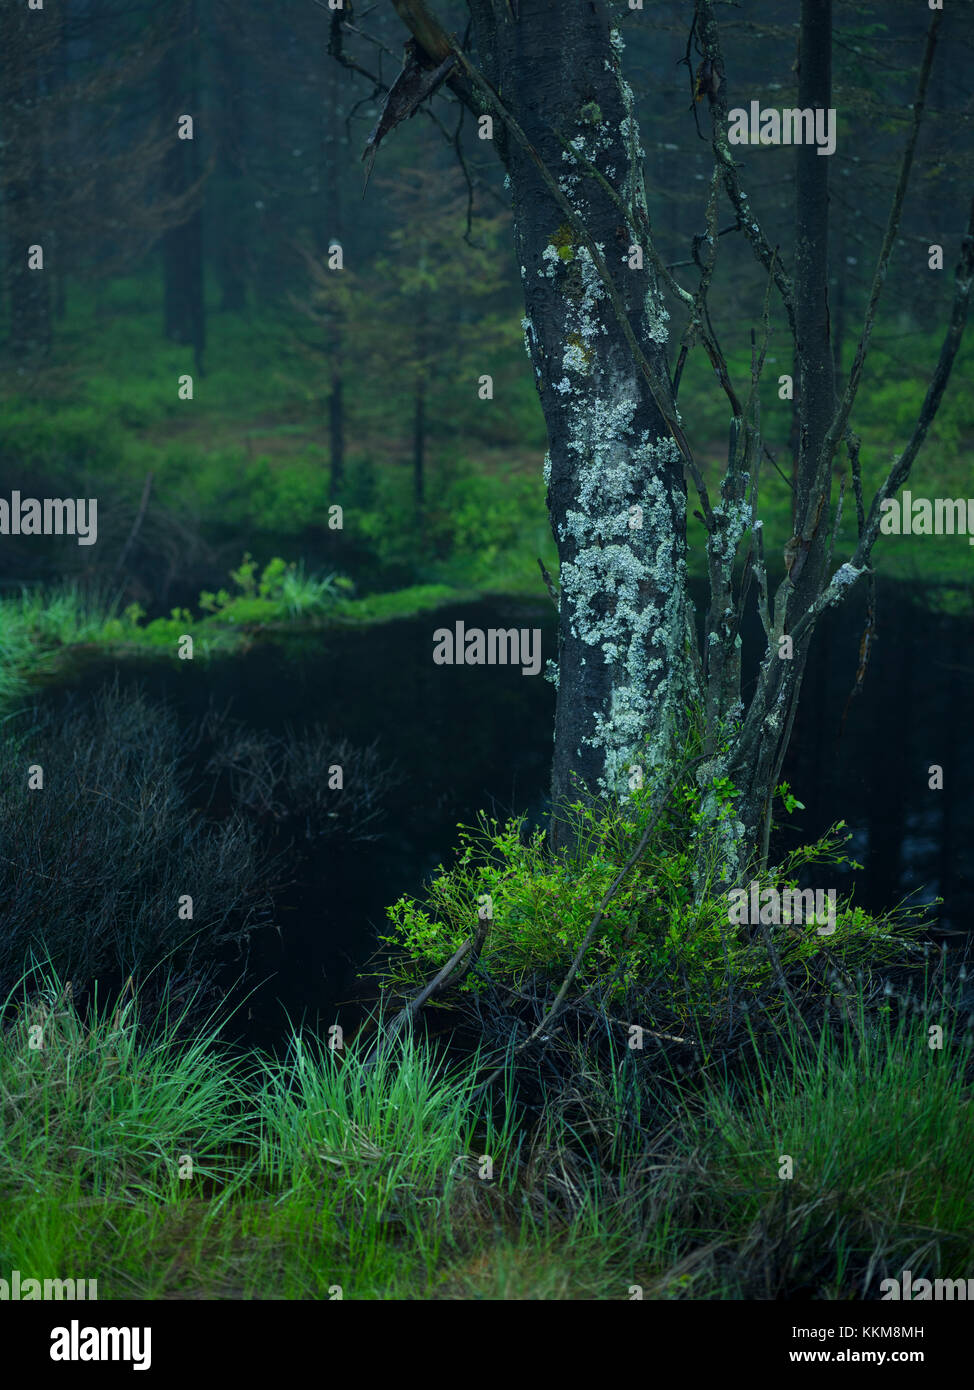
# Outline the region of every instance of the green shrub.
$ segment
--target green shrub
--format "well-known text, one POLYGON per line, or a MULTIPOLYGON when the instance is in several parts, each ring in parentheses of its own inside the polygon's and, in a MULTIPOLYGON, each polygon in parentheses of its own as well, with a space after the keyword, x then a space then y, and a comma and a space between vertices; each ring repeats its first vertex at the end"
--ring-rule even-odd
MULTIPOLYGON (((524 816, 501 824, 482 816, 476 828, 460 828, 460 854, 450 870, 440 866, 423 900, 405 896, 387 910, 393 930, 382 939, 397 952, 389 965, 390 977, 400 987, 412 985, 445 962, 471 933, 483 904, 489 899, 491 917, 481 960, 487 973, 518 986, 531 975, 559 980, 566 973, 611 885, 641 840, 653 802, 646 787, 624 805, 571 807, 571 853, 553 855, 541 830, 526 830, 524 816)), ((734 790, 728 783, 700 788, 688 777, 678 788, 642 854, 605 907, 598 933, 583 958, 576 982, 579 988, 599 987, 609 1000, 639 994, 647 1024, 695 1020, 708 1032, 723 1021, 731 994, 754 998, 776 985, 779 970, 759 929, 729 924, 729 897, 700 868, 718 842, 704 839, 704 800, 716 792, 729 814, 734 790)), ((807 974, 814 966, 833 961, 846 968, 895 956, 918 929, 904 910, 876 920, 848 898, 836 902, 836 932, 824 939, 810 925, 770 927, 775 953, 783 971, 807 974)), ((799 873, 811 867, 849 862, 842 851, 848 837, 841 822, 817 843, 792 852, 780 866, 754 875, 762 887, 799 888, 799 873)), ((481 986, 474 975, 461 988, 474 991, 481 986)))
POLYGON ((241 593, 234 597, 224 588, 215 593, 203 591, 200 596, 200 608, 220 621, 243 623, 265 622, 283 618, 294 619, 326 613, 341 597, 347 595, 353 587, 347 578, 333 574, 320 577, 308 576, 302 563, 289 563, 278 557, 273 558, 259 574, 257 562, 247 553, 238 569, 231 571, 230 578, 241 593))

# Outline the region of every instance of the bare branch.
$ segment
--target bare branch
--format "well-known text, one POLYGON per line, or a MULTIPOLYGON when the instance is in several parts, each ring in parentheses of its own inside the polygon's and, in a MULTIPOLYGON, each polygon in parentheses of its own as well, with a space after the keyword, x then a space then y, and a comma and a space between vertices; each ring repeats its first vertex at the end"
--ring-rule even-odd
POLYGON ((847 386, 835 416, 823 442, 810 495, 820 491, 839 441, 845 433, 861 379, 878 306, 887 277, 888 267, 900 221, 916 148, 942 13, 939 9, 932 14, 913 109, 913 123, 903 156, 896 188, 863 322, 863 326, 847 386))
POLYGON ((882 502, 890 497, 904 484, 938 410, 962 341, 967 319, 974 276, 974 199, 972 199, 965 236, 962 242, 961 257, 955 272, 955 291, 950 320, 937 364, 930 381, 921 411, 907 445, 875 497, 852 563, 857 566, 868 566, 872 547, 879 532, 882 502))
MULTIPOLYGON (((603 919, 605 911, 624 879, 640 858, 681 779, 691 767, 705 759, 701 755, 682 766, 670 782, 655 812, 650 819, 637 845, 607 890, 565 977, 551 1008, 527 1038, 512 1051, 515 1056, 521 1053, 549 1028, 553 1019, 561 1010, 565 997, 587 951, 603 919)), ((504 1070, 503 1066, 494 1069, 478 1089, 478 1095, 484 1092, 487 1088, 504 1070)))
POLYGON ((774 274, 774 281, 787 314, 791 332, 795 332, 794 292, 792 282, 786 273, 779 257, 761 229, 749 200, 741 187, 738 167, 731 153, 727 133, 727 105, 725 72, 717 22, 713 10, 713 0, 696 0, 695 22, 702 52, 717 77, 716 90, 712 92, 711 103, 714 154, 723 175, 725 189, 743 230, 758 259, 768 272, 774 274))

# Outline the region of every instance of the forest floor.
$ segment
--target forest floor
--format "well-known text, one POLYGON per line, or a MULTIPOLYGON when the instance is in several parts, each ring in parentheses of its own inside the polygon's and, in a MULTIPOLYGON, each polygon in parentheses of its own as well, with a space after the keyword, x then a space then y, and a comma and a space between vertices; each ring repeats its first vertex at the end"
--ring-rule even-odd
POLYGON ((755 1054, 743 1076, 675 1082, 661 1070, 657 1093, 633 1129, 630 1094, 609 1086, 571 1105, 553 1104, 535 1126, 518 1121, 508 1091, 490 1108, 476 1097, 472 1065, 445 1070, 425 1043, 408 1040, 369 1073, 365 1047, 352 1040, 334 1052, 296 1034, 286 1059, 229 1055, 212 1029, 188 1042, 137 1028, 131 999, 85 1023, 56 982, 0 1034, 0 1271, 97 1279, 99 1300, 119 1299, 783 1299, 874 1300, 885 1277, 967 1278, 974 1265, 974 1194, 970 1182, 970 1048, 930 1051, 922 1021, 875 1028, 860 1041, 829 1034, 809 1050, 787 1049, 772 1062, 755 1054))
MULTIPOLYGON (((4 430, 0 474, 21 490, 25 472, 40 486, 78 485, 79 475, 100 498, 100 545, 77 556, 62 545, 37 573, 83 571, 109 577, 132 526, 146 479, 152 474, 149 513, 128 558, 135 595, 155 617, 161 612, 140 591, 162 572, 185 576, 190 589, 215 588, 241 559, 240 536, 262 565, 276 557, 350 575, 361 593, 430 584, 495 591, 540 593, 539 554, 554 575, 557 561, 547 522, 541 466, 546 447, 545 428, 527 360, 518 338, 497 349, 494 400, 479 401, 463 373, 444 372, 430 383, 425 408, 424 503, 417 513, 413 449, 414 400, 407 386, 374 371, 349 370, 344 386, 345 456, 341 480, 332 478, 328 442, 331 363, 301 341, 306 324, 288 313, 209 314, 205 376, 195 375, 190 351, 160 338, 159 286, 152 278, 109 285, 97 321, 90 295, 72 295, 49 364, 29 377, 13 372, 0 385, 4 430), (328 530, 328 508, 338 502, 345 511, 342 533, 328 530), (193 376, 193 399, 180 399, 178 382, 193 376)), ((915 333, 874 350, 855 416, 867 502, 894 453, 906 443, 940 344, 915 333)), ((974 397, 962 388, 974 359, 974 345, 966 344, 909 485, 915 496, 967 497, 974 451, 974 397)), ((874 555, 879 575, 970 588, 970 552, 966 536, 882 536, 874 555)), ((727 452, 727 406, 701 353, 690 353, 681 385, 680 412, 712 495, 727 452)), ((767 443, 779 465, 762 464, 761 506, 770 570, 792 532, 787 438, 792 412, 769 377, 761 409, 767 443)), ((848 477, 835 551, 837 564, 854 549, 857 509, 848 477)), ((690 516, 690 573, 705 575, 702 526, 690 516)), ((748 378, 747 353, 730 354, 731 373, 748 378)), ((835 498, 848 466, 843 452, 836 462, 835 498)))

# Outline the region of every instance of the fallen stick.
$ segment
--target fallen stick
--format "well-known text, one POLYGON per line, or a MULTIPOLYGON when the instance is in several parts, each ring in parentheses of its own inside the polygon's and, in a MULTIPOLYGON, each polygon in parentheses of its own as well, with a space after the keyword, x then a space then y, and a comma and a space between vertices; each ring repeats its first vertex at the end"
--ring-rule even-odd
POLYGON ((363 1075, 369 1073, 376 1065, 383 1051, 398 1035, 408 1022, 412 1021, 430 998, 442 990, 453 974, 457 966, 468 957, 462 973, 466 973, 479 956, 485 939, 488 925, 487 920, 482 920, 473 934, 467 938, 434 978, 412 997, 394 1017, 391 1024, 380 1035, 363 1066, 363 1075))
POLYGON ((153 483, 154 475, 150 470, 146 476, 139 506, 133 525, 122 551, 117 560, 113 572, 113 579, 120 572, 141 527, 146 511, 153 483))
MULTIPOLYGON (((705 755, 699 755, 680 768, 669 784, 663 798, 644 831, 635 849, 620 870, 605 894, 554 1000, 552 1007, 526 1039, 515 1047, 510 1054, 510 1059, 522 1053, 549 1028, 552 1021, 560 1012, 571 984, 580 968, 581 962, 601 923, 606 909, 625 877, 640 857, 645 848, 681 778, 690 767, 703 761, 705 755)), ((486 1079, 477 1089, 475 1096, 479 1098, 504 1071, 506 1063, 494 1068, 486 1079)))

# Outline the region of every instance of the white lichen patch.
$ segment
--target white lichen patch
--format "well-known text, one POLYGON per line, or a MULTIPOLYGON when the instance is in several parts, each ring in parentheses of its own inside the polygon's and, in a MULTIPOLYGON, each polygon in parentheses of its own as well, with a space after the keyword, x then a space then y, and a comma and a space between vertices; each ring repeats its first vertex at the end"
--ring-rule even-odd
POLYGON ((715 556, 720 557, 725 563, 732 562, 743 537, 751 528, 751 507, 749 502, 742 500, 735 502, 722 498, 712 509, 717 524, 711 533, 708 542, 709 547, 715 556))
POLYGON ((667 325, 670 316, 654 286, 648 291, 646 309, 647 336, 661 345, 665 345, 669 336, 667 325))
POLYGON ((681 708, 686 631, 685 572, 681 539, 685 523, 685 498, 673 472, 667 482, 662 475, 680 456, 674 440, 634 439, 633 422, 637 410, 635 382, 619 381, 617 401, 579 402, 569 447, 581 461, 577 506, 568 512, 560 529, 562 544, 574 542, 574 560, 562 562, 561 583, 573 636, 600 653, 601 661, 613 669, 608 710, 595 711, 588 746, 600 748, 604 757, 603 790, 625 796, 628 790, 628 770, 637 754, 644 757, 646 734, 655 733, 648 759, 662 761, 681 708), (642 529, 634 532, 629 525, 635 480, 642 480, 642 529), (666 595, 663 610, 649 595, 666 595))
POLYGON ((856 583, 864 571, 847 562, 842 565, 835 573, 832 578, 830 587, 834 587, 836 591, 835 595, 829 599, 830 605, 839 602, 842 596, 842 590, 856 583))
POLYGON ((585 351, 576 343, 569 343, 564 350, 562 361, 562 370, 585 374, 588 369, 588 361, 585 351))
POLYGON ((534 337, 534 330, 531 321, 528 317, 522 317, 520 324, 522 329, 524 346, 529 358, 532 357, 532 341, 534 337))
POLYGON ((559 254, 559 247, 549 242, 542 253, 543 268, 538 271, 539 277, 552 279, 556 277, 559 268, 562 264, 562 260, 559 254))

